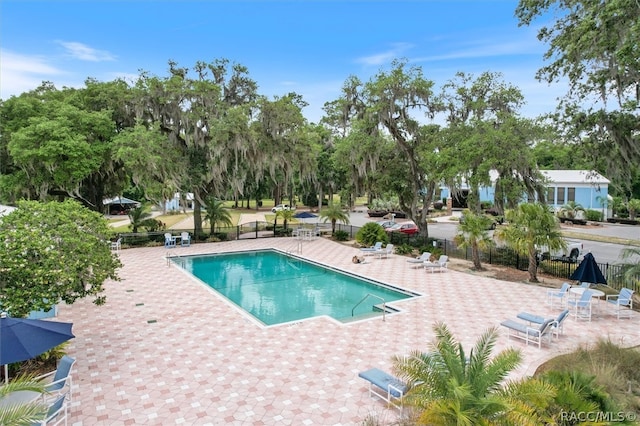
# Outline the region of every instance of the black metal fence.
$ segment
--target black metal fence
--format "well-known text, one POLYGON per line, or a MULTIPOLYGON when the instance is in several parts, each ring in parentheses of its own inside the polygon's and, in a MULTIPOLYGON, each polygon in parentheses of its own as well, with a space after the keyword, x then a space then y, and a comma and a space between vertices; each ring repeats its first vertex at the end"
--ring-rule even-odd
MULTIPOLYGON (((204 234, 193 240, 201 241, 218 241, 242 239, 253 239, 291 236, 296 226, 289 226, 285 229, 283 224, 278 224, 274 230, 273 223, 265 222, 254 222, 237 226, 216 228, 214 235, 204 234)), ((390 242, 396 246, 408 245, 420 251, 430 251, 445 254, 453 258, 471 260, 471 249, 460 249, 453 241, 444 239, 426 238, 422 236, 395 232, 390 234, 390 242)), ((528 258, 506 247, 493 247, 480 253, 481 263, 504 266, 524 271, 528 270, 528 258)), ((640 273, 630 280, 624 280, 624 265, 597 263, 611 288, 618 290, 624 287, 629 288, 637 294, 640 294, 640 273)), ((160 245, 164 243, 164 234, 168 232, 175 236, 179 236, 183 232, 193 232, 189 230, 171 230, 155 232, 120 234, 123 246, 133 246, 160 245)), ((538 263, 538 272, 558 278, 567 280, 580 263, 569 263, 566 258, 553 258, 538 263)), ((304 223, 305 227, 315 230, 319 234, 326 234, 331 232, 331 224, 323 223, 304 223)), ((336 231, 344 231, 349 235, 349 239, 354 239, 360 227, 336 223, 336 231)))

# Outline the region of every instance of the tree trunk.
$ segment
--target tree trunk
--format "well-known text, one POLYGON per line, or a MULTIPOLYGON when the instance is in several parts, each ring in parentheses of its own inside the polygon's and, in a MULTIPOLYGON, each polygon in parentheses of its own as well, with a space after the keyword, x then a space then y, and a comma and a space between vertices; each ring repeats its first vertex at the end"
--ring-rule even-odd
MULTIPOLYGON (((194 192, 193 208, 194 228, 194 234, 197 241, 198 237, 202 234, 203 230, 202 226, 202 222, 201 205, 199 200, 200 198, 198 193, 194 192)), ((212 226, 213 229, 213 223, 212 226)))
POLYGON ((533 250, 533 253, 530 249, 529 256, 528 268, 529 278, 529 282, 535 283, 539 282, 538 278, 537 277, 537 262, 535 250, 533 250))
POLYGON ((477 244, 472 244, 472 257, 474 268, 474 270, 479 271, 483 270, 482 269, 479 250, 477 244))

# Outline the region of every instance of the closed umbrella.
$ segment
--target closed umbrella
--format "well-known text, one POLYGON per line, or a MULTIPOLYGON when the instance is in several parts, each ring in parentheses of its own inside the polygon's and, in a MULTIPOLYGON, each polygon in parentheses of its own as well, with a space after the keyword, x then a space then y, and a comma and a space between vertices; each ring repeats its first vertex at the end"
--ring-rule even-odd
POLYGON ((33 358, 50 349, 70 339, 75 337, 72 333, 72 323, 67 323, 33 319, 15 318, 1 316, 0 319, 0 365, 5 365, 5 381, 8 382, 8 364, 27 360, 33 358))
POLYGON ((608 284, 594 257, 591 253, 587 253, 578 267, 569 278, 572 280, 596 284, 608 284))

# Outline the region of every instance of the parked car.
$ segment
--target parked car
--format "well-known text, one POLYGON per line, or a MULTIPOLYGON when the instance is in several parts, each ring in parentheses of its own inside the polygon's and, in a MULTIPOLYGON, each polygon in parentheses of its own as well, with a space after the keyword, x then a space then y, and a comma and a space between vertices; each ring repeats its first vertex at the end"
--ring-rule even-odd
POLYGON ((392 220, 381 220, 383 221, 379 221, 375 222, 377 223, 385 229, 386 229, 393 226, 397 224, 398 223, 392 220))
POLYGON ((388 232, 399 232, 411 235, 417 234, 419 231, 419 229, 415 223, 411 222, 406 222, 402 223, 397 223, 391 227, 384 229, 388 232))
POLYGON ((290 206, 286 204, 279 204, 277 205, 271 209, 272 213, 277 213, 275 212, 286 210, 290 210, 290 206))
POLYGON ((547 246, 536 246, 538 261, 547 260, 555 260, 572 263, 577 263, 579 257, 583 255, 584 248, 583 247, 583 243, 579 242, 567 242, 567 248, 551 252, 547 246))
MULTIPOLYGON (((498 224, 503 224, 504 220, 505 219, 501 216, 497 216, 492 214, 485 214, 485 216, 489 219, 488 222, 487 230, 495 230, 498 224)), ((464 223, 465 218, 466 214, 463 213, 460 218, 459 223, 464 223)))

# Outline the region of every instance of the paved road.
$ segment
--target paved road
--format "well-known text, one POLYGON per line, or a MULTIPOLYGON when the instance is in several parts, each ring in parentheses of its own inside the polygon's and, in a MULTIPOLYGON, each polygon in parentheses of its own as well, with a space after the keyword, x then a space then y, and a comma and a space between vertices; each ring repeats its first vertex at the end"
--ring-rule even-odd
MULTIPOLYGON (((583 242, 583 253, 591 252, 599 263, 622 263, 621 251, 628 246, 624 245, 599 242, 587 240, 566 239, 570 242, 583 242)), ((635 239, 640 240, 640 226, 629 226, 614 224, 604 224, 600 227, 580 228, 575 227, 566 229, 585 234, 591 234, 601 236, 607 236, 630 239, 635 239)), ((429 224, 429 235, 435 238, 452 240, 457 230, 457 222, 444 219, 441 222, 429 224)), ((359 211, 350 213, 350 221, 352 225, 361 226, 370 221, 376 221, 381 219, 375 218, 369 218, 366 213, 366 207, 359 211)))

